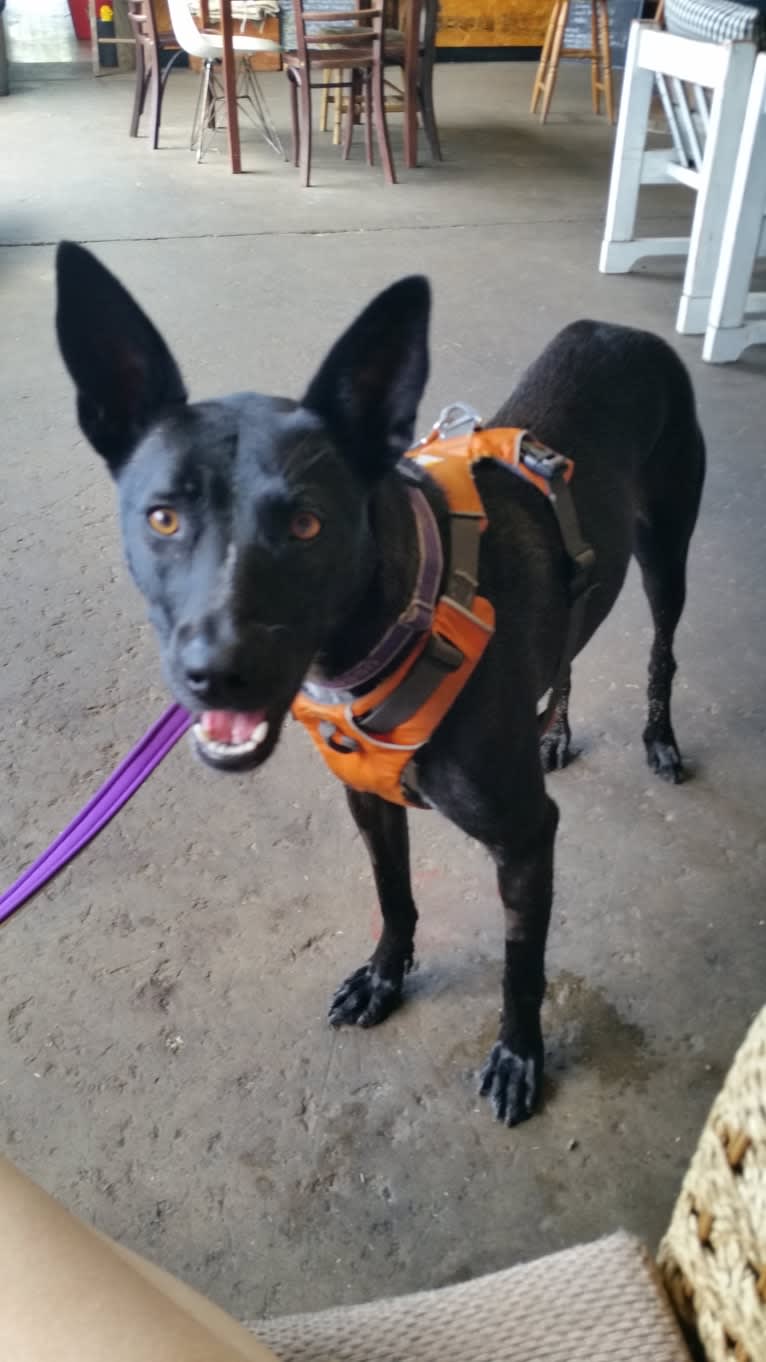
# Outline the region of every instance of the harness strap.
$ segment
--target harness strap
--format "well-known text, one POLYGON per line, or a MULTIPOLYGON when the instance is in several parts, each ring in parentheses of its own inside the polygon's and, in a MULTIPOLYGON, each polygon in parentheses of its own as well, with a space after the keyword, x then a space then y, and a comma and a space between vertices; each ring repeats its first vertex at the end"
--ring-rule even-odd
POLYGON ((446 674, 457 670, 463 660, 463 653, 448 640, 436 633, 432 633, 425 647, 408 674, 397 688, 379 704, 356 722, 364 732, 384 734, 391 732, 410 719, 420 709, 442 682, 446 674))
POLYGON ((406 648, 430 627, 439 593, 443 570, 443 559, 441 539, 433 513, 422 491, 414 485, 408 489, 410 503, 414 517, 418 543, 419 563, 417 575, 410 599, 398 618, 366 658, 343 674, 337 675, 332 679, 332 688, 337 691, 350 691, 367 686, 402 656, 406 648))
POLYGON ((521 459, 526 466, 548 484, 548 498, 555 515, 565 552, 569 561, 571 574, 568 586, 569 598, 569 616, 564 645, 544 709, 538 713, 538 723, 541 733, 547 729, 568 677, 569 671, 581 637, 587 600, 592 584, 591 578, 595 560, 594 552, 583 538, 573 499, 566 476, 568 461, 560 455, 537 447, 529 440, 521 459))
POLYGON ((464 609, 470 609, 477 591, 480 546, 483 521, 481 517, 472 513, 452 512, 450 516, 450 566, 446 589, 447 596, 464 609))
MULTIPOLYGON (((389 733, 410 719, 426 702, 441 684, 446 674, 456 671, 463 662, 463 652, 434 628, 425 647, 400 685, 374 708, 358 720, 358 726, 368 733, 389 733)), ((449 568, 442 599, 448 607, 472 617, 472 609, 477 592, 480 545, 483 519, 479 514, 450 511, 449 568)))

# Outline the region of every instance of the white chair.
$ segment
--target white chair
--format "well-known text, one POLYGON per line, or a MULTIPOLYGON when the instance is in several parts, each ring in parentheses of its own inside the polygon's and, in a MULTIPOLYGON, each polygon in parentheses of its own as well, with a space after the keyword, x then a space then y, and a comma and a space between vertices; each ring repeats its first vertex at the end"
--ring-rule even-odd
POLYGON ((766 293, 750 293, 751 276, 757 256, 764 251, 764 217, 766 213, 766 52, 757 58, 723 230, 720 259, 713 290, 708 324, 703 347, 703 359, 715 363, 735 361, 750 345, 766 343, 766 293))
MULTIPOLYGON (((218 127, 218 111, 223 100, 223 90, 215 69, 222 57, 223 43, 220 34, 200 30, 195 23, 187 0, 168 0, 170 19, 177 42, 189 54, 202 60, 203 68, 190 145, 200 163, 218 127)), ((280 45, 271 39, 247 34, 238 34, 233 37, 234 54, 239 57, 237 101, 240 108, 261 133, 268 145, 282 158, 286 159, 283 146, 276 130, 255 70, 249 58, 258 52, 280 52, 280 45)))
MULTIPOLYGON (((606 221, 599 266, 602 273, 626 273, 640 259, 653 256, 687 255, 687 262, 675 329, 684 334, 701 334, 706 327, 731 182, 757 49, 754 40, 716 42, 662 30, 655 25, 635 22, 631 28, 615 146, 606 221), (681 237, 640 237, 635 234, 640 186, 675 182, 689 187, 697 194, 690 235, 681 237), (657 86, 668 123, 671 145, 647 150, 653 92, 657 86)), ((758 12, 746 6, 708 0, 699 6, 707 15, 725 10, 730 29, 750 23, 758 12)), ((682 0, 688 10, 696 0, 682 0)), ((669 23, 670 0, 664 13, 669 23)))

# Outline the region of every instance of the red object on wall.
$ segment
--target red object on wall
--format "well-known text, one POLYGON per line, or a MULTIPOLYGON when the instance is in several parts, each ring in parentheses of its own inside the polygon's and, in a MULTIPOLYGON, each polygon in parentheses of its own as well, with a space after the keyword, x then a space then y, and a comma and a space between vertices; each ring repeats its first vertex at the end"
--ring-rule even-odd
POLYGON ((68 0, 69 7, 77 39, 81 41, 90 41, 91 31, 88 7, 88 0, 68 0))

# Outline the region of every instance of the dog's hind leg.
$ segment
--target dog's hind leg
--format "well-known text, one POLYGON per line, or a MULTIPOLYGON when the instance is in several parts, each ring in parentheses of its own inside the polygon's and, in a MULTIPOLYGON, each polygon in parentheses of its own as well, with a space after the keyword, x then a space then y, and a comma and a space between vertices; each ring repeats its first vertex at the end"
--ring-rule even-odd
POLYGON ((540 739, 540 753, 543 770, 546 774, 562 769, 572 760, 571 745, 571 732, 568 716, 569 703, 571 692, 571 670, 567 675, 555 704, 549 724, 540 739))
POLYGON ((678 784, 684 777, 684 769, 671 722, 671 694, 676 665, 673 649, 674 636, 685 603, 687 558, 690 539, 697 517, 704 473, 704 445, 698 431, 685 457, 666 460, 662 486, 651 486, 652 470, 647 470, 650 484, 636 524, 635 549, 655 627, 648 672, 648 714, 643 736, 649 767, 664 779, 678 784))
POLYGON ((356 792, 347 787, 346 792, 350 809, 369 852, 383 918, 383 931, 370 960, 349 976, 335 994, 330 1007, 329 1018, 332 1025, 355 1024, 367 1027, 383 1021, 398 1005, 401 1000, 404 974, 412 964, 417 913, 411 891, 407 813, 404 807, 387 802, 376 796, 356 792))

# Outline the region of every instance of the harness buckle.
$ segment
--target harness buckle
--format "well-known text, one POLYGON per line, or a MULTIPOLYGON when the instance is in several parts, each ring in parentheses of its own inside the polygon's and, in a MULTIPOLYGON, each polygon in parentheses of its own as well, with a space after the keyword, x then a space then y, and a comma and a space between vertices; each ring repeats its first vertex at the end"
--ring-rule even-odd
POLYGON ((482 426, 482 420, 478 412, 469 404, 462 402, 456 402, 442 409, 432 431, 441 439, 448 439, 458 436, 469 435, 482 426))
POLYGON ((522 453, 522 460, 532 473, 541 477, 553 487, 557 481, 563 477, 569 465, 569 461, 562 455, 553 451, 547 451, 544 446, 537 446, 533 451, 525 444, 522 453))
POLYGON ((330 720, 322 720, 318 725, 320 735, 327 745, 335 752, 339 754, 349 754, 359 750, 360 744, 350 737, 338 730, 330 720))

